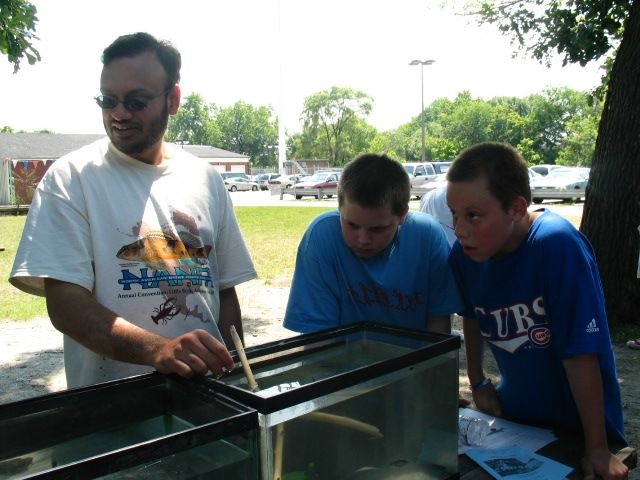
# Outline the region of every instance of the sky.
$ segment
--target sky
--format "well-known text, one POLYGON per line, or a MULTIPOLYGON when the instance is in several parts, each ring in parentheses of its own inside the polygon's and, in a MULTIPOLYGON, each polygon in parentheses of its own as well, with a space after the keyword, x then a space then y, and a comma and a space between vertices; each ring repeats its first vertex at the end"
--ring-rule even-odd
POLYGON ((101 115, 92 98, 99 94, 100 55, 117 36, 142 30, 172 42, 182 53, 181 87, 183 98, 192 93, 200 93, 206 101, 225 108, 240 100, 256 106, 272 106, 289 132, 301 131, 300 117, 306 97, 335 86, 357 89, 373 97, 373 110, 367 121, 381 131, 395 128, 420 114, 422 91, 425 107, 438 98, 454 99, 461 91, 469 91, 473 97, 487 99, 497 96, 526 96, 551 87, 568 87, 585 91, 598 85, 601 73, 596 65, 562 67, 560 58, 549 68, 522 56, 514 58, 510 38, 501 35, 494 26, 479 26, 471 20, 440 8, 438 0, 183 0, 179 2, 162 0, 56 0, 31 0, 38 10, 35 45, 43 59, 33 66, 23 61, 17 75, 5 57, 0 57, 0 125, 28 131, 47 129, 59 133, 103 133, 101 115), (424 78, 421 83, 421 66, 408 66, 411 60, 435 60, 435 64, 423 67, 424 78))

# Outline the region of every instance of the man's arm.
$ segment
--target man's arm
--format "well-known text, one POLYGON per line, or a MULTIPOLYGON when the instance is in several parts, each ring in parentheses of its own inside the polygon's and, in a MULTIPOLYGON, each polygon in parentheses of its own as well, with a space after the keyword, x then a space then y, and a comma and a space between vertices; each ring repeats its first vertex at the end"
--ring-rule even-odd
POLYGON ((220 307, 218 327, 228 349, 236 349, 230 333, 231 325, 235 326, 237 332, 244 346, 243 328, 241 314, 241 310, 235 287, 231 287, 220 291, 219 295, 220 307))
POLYGON ((45 289, 48 312, 53 325, 64 334, 69 336, 87 348, 97 353, 119 361, 152 366, 161 373, 174 373, 187 377, 197 374, 206 374, 209 370, 217 374, 221 373, 223 367, 233 368, 233 360, 224 345, 204 330, 194 330, 173 339, 169 339, 134 325, 97 302, 88 290, 77 285, 52 279, 45 279, 45 289))
POLYGON ((584 478, 588 480, 598 477, 605 479, 622 479, 627 478, 628 468, 614 455, 609 451, 604 416, 604 405, 601 373, 596 355, 578 355, 563 361, 572 393, 577 406, 584 432, 585 452, 582 464, 584 478))

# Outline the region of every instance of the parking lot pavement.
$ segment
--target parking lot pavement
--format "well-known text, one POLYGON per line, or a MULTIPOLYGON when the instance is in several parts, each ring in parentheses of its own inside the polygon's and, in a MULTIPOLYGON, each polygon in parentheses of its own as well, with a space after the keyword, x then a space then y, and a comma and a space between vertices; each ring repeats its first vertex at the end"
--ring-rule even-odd
MULTIPOLYGON (((297 201, 293 195, 285 195, 280 200, 280 195, 268 190, 266 191, 245 191, 229 192, 234 206, 292 206, 296 207, 313 206, 320 206, 333 208, 337 208, 337 198, 335 197, 318 200, 312 197, 305 197, 297 201)), ((583 203, 570 204, 554 201, 546 201, 538 205, 531 204, 530 211, 541 208, 547 208, 563 216, 567 215, 577 217, 581 217, 583 208, 583 203)), ((410 210, 416 210, 419 208, 419 200, 412 199, 410 203, 410 210)))
MULTIPOLYGON (((337 208, 338 204, 336 197, 322 199, 318 200, 313 197, 304 197, 298 200, 292 195, 285 194, 281 201, 280 194, 272 194, 271 191, 245 191, 229 192, 234 206, 291 206, 296 207, 317 206, 333 208, 337 208)), ((420 201, 413 198, 410 203, 410 209, 414 210, 418 210, 420 201)))
POLYGON ((266 191, 245 191, 229 192, 234 206, 293 206, 297 207, 308 206, 324 206, 337 208, 337 200, 335 197, 318 200, 312 197, 308 197, 298 200, 292 195, 284 195, 282 201, 279 194, 268 190, 266 191))

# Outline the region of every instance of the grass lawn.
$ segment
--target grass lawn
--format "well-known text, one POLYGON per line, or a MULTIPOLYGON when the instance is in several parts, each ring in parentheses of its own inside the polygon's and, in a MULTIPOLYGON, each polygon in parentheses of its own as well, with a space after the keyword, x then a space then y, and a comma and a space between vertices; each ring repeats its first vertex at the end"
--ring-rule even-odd
POLYGON ((297 248, 301 237, 312 219, 322 212, 333 209, 329 207, 279 207, 236 207, 235 211, 246 242, 259 276, 269 282, 283 278, 290 279, 293 273, 297 248))
POLYGON ((26 216, 22 215, 8 215, 0 217, 0 248, 5 248, 0 253, 0 321, 5 319, 20 320, 29 319, 38 316, 46 315, 45 298, 24 293, 9 284, 8 279, 25 222, 26 216))

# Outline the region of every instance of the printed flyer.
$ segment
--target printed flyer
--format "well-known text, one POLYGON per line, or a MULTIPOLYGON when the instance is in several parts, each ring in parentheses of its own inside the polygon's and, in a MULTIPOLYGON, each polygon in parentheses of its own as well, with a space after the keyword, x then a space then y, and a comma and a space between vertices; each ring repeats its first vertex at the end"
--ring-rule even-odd
POLYGON ((565 465, 517 446, 498 449, 470 449, 465 453, 496 479, 523 480, 563 480, 573 469, 565 465))

